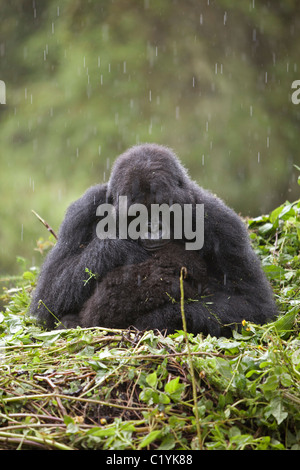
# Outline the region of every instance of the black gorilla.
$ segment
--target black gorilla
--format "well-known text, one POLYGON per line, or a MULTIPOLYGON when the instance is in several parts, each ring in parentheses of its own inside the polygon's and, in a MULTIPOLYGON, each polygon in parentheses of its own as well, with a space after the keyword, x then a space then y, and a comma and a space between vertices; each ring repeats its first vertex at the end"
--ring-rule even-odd
POLYGON ((207 288, 193 293, 194 301, 185 303, 185 313, 188 330, 196 334, 201 332, 218 336, 241 324, 243 319, 261 324, 276 316, 276 308, 271 288, 251 247, 247 231, 241 219, 219 199, 193 182, 171 150, 153 143, 132 147, 115 161, 109 183, 89 188, 84 195, 70 206, 60 229, 57 243, 45 260, 31 304, 31 312, 48 328, 53 328, 58 319, 68 327, 80 326, 128 327, 132 325, 140 329, 165 329, 169 332, 182 328, 180 305, 166 298, 166 291, 178 301, 179 267, 187 265, 188 276, 185 284, 187 289, 197 289, 197 285, 206 284, 207 288), (192 204, 193 208, 198 204, 204 204, 204 244, 202 249, 197 251, 182 250, 186 239, 170 241, 166 248, 158 246, 158 251, 150 251, 144 242, 130 239, 99 239, 96 235, 96 228, 99 218, 95 211, 100 204, 110 203, 118 207, 119 196, 127 196, 128 206, 140 202, 148 207, 152 204, 192 204), (162 289, 157 289, 156 273, 166 280, 162 289), (86 268, 98 276, 85 283, 86 268), (137 275, 148 278, 145 289, 142 282, 137 282, 137 275), (167 291, 171 283, 174 290, 167 291))

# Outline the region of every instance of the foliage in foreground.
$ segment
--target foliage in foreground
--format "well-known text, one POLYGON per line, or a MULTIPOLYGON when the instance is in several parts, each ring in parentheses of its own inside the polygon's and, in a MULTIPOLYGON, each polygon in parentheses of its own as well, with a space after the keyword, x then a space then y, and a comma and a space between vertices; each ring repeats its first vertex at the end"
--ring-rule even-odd
POLYGON ((128 330, 81 329, 46 332, 37 327, 26 315, 31 290, 36 278, 36 270, 32 269, 26 272, 15 288, 5 290, 6 310, 0 313, 0 449, 165 449, 249 449, 253 450, 300 449, 300 337, 299 333, 300 235, 300 200, 292 204, 286 203, 268 215, 248 221, 253 243, 273 284, 281 315, 275 322, 262 326, 245 323, 241 332, 235 332, 231 339, 186 335, 183 330, 166 337, 159 333, 128 330))

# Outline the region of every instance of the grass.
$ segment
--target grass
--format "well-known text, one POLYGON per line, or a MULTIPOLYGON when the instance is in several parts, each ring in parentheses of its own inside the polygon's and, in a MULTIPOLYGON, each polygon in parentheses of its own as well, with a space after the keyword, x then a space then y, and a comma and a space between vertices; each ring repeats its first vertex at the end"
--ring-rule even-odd
POLYGON ((264 268, 272 283, 280 311, 280 317, 274 322, 261 326, 244 322, 242 330, 230 339, 189 335, 184 330, 168 336, 153 331, 113 330, 99 328, 45 331, 36 326, 26 314, 32 288, 36 281, 37 270, 33 268, 25 271, 22 278, 7 281, 1 300, 7 305, 0 314, 0 449, 48 449, 67 450, 80 449, 137 450, 145 449, 164 450, 267 450, 300 449, 300 337, 299 333, 300 283, 300 201, 284 204, 270 214, 248 221, 254 247, 261 258, 264 268))

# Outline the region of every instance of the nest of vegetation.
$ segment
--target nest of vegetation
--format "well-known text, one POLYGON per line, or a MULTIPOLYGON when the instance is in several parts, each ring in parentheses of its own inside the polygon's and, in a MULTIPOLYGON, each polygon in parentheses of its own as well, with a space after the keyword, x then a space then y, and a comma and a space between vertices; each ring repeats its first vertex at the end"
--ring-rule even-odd
POLYGON ((281 315, 275 322, 260 326, 244 322, 242 330, 234 333, 231 339, 189 335, 184 330, 168 336, 156 331, 112 330, 100 328, 46 331, 34 324, 27 314, 31 291, 36 281, 37 269, 26 270, 20 280, 3 280, 5 288, 2 298, 6 306, 0 314, 0 449, 57 449, 156 450, 239 449, 253 450, 270 449, 300 449, 300 337, 299 333, 300 227, 300 202, 292 204, 287 203, 270 215, 249 221, 254 246, 261 257, 264 268, 273 285, 281 315))

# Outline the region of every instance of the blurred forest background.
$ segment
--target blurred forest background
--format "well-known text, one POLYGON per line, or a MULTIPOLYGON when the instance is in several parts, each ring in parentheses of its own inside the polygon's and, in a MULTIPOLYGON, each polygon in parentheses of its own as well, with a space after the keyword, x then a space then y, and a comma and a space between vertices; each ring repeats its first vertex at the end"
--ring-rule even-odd
POLYGON ((41 255, 34 250, 38 237, 48 238, 47 232, 30 210, 35 209, 57 232, 68 204, 79 197, 89 185, 108 180, 111 166, 116 156, 129 147, 139 142, 156 142, 172 147, 197 183, 216 193, 240 214, 255 216, 269 211, 287 199, 294 200, 299 197, 295 164, 299 165, 300 121, 300 107, 291 102, 292 81, 300 79, 300 4, 298 0, 271 1, 260 0, 11 0, 0 0, 0 79, 6 83, 6 105, 0 105, 0 184, 1 188, 0 251, 0 272, 8 274, 17 272, 16 256, 28 258, 30 264, 41 264, 41 255))

